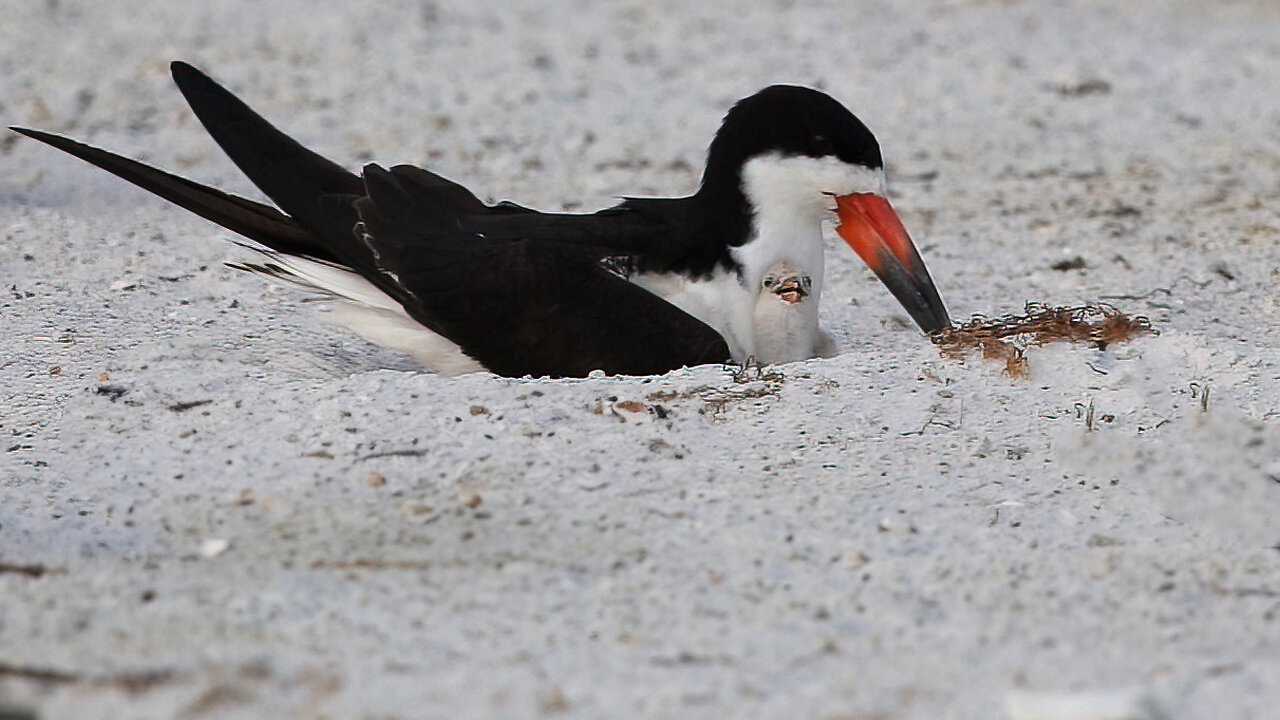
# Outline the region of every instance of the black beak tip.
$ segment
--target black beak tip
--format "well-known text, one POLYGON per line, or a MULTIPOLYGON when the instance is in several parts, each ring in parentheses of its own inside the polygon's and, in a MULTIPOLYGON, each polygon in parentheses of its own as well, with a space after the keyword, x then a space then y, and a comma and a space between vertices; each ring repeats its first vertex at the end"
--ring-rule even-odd
POLYGON ((931 308, 927 314, 920 314, 914 318, 921 329, 928 335, 933 336, 950 328, 952 323, 945 307, 939 305, 935 308, 931 308))
POLYGON ((952 326, 948 312, 932 280, 923 268, 917 273, 911 273, 900 265, 884 264, 882 272, 878 273, 883 282, 915 322, 926 335, 932 336, 952 326))
POLYGON ((916 324, 924 334, 930 337, 936 336, 944 331, 951 326, 949 319, 944 317, 938 317, 931 314, 927 316, 923 316, 915 313, 911 313, 912 317, 916 324))

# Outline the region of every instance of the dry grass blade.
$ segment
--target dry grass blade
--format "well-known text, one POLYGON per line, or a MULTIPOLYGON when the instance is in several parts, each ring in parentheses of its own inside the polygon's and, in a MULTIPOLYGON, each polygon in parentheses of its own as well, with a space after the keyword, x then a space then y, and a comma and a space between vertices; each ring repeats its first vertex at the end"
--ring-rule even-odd
POLYGON ((713 417, 719 417, 728 405, 748 400, 779 396, 786 378, 785 374, 762 365, 753 357, 749 357, 743 364, 726 364, 725 370, 729 375, 732 384, 728 386, 701 386, 693 388, 689 392, 702 398, 713 417))
POLYGON ((993 318, 978 315, 933 335, 932 340, 945 352, 958 355, 971 350, 978 350, 985 356, 1003 360, 1010 375, 1023 375, 1026 371, 1025 347, 1030 344, 1041 344, 1057 340, 1084 341, 1103 349, 1113 342, 1123 341, 1142 334, 1158 334, 1147 317, 1124 314, 1112 305, 1097 303, 1072 306, 1052 306, 1042 303, 1028 302, 1022 314, 1009 314, 993 318))

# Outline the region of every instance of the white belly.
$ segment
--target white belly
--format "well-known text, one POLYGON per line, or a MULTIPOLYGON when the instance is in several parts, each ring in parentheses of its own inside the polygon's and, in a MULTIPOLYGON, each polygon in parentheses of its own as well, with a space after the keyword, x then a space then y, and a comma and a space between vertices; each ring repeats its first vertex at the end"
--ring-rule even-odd
POLYGON ((818 328, 818 297, 816 293, 797 303, 784 303, 772 294, 749 290, 736 273, 719 271, 706 280, 690 280, 684 277, 649 274, 637 276, 633 281, 715 329, 725 340, 735 361, 741 363, 751 358, 763 365, 812 358, 826 351, 821 347, 823 335, 818 328))

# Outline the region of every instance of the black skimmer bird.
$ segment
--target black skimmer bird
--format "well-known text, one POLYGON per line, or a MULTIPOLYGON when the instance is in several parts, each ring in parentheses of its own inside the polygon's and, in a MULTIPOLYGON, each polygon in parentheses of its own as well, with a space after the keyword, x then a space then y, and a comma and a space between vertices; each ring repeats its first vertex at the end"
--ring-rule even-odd
POLYGON ((822 221, 835 215, 838 234, 860 255, 927 334, 950 325, 944 304, 906 230, 887 200, 881 151, 871 131, 841 104, 819 90, 773 85, 733 105, 711 143, 700 188, 687 198, 628 198, 613 207, 590 214, 542 213, 508 202, 487 205, 464 187, 422 168, 368 164, 357 175, 301 146, 193 66, 176 61, 170 66, 175 83, 214 140, 279 209, 227 193, 62 136, 26 128, 11 129, 67 152, 248 238, 261 259, 232 266, 300 285, 333 299, 343 321, 377 342, 407 351, 429 368, 449 373, 485 369, 500 375, 574 377, 600 370, 613 374, 658 374, 685 366, 753 359, 765 364, 813 357, 830 352, 831 339, 817 326, 824 272, 822 221))

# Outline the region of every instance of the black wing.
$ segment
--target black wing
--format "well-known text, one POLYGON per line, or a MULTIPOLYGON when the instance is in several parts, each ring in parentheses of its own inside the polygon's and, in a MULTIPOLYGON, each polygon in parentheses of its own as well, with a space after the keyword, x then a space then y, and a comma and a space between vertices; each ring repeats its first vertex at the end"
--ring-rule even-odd
POLYGON ((611 373, 639 375, 662 373, 684 366, 728 361, 731 355, 723 338, 712 328, 651 293, 607 271, 595 259, 561 245, 526 239, 492 240, 467 231, 426 233, 421 228, 433 225, 433 207, 438 201, 429 182, 422 184, 415 169, 401 166, 388 171, 373 164, 364 168, 366 197, 356 202, 366 243, 403 292, 402 304, 415 319, 458 344, 462 350, 497 374, 512 376, 584 376, 596 368, 611 373))
POLYGON ((230 92, 190 65, 176 60, 170 66, 173 79, 197 117, 216 142, 247 177, 289 216, 310 233, 316 243, 309 256, 334 261, 363 273, 372 273, 377 267, 367 249, 353 239, 351 231, 358 219, 352 202, 365 192, 360 177, 305 147, 273 126, 230 92))

